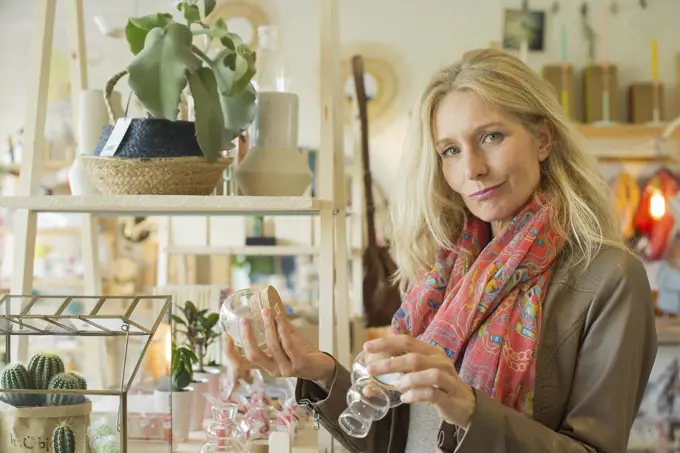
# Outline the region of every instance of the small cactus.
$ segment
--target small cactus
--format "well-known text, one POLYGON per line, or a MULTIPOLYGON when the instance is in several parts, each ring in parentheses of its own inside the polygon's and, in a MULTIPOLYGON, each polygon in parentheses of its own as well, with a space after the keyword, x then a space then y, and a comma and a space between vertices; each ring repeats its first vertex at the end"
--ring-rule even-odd
POLYGON ((54 453, 75 453, 76 445, 75 436, 73 430, 67 424, 62 422, 53 432, 52 437, 52 447, 54 453))
MULTIPOLYGON (((69 372, 60 373, 53 377, 48 386, 48 389, 59 389, 82 390, 87 390, 87 385, 86 380, 81 376, 75 373, 69 372)), ((73 394, 48 394, 46 402, 48 406, 53 406, 72 405, 84 403, 87 399, 85 395, 73 394)))
POLYGON ((96 422, 91 424, 88 428, 88 437, 90 444, 93 448, 102 444, 116 434, 114 430, 108 423, 104 422, 96 422))
POLYGON ((117 442, 108 442, 108 443, 102 444, 99 448, 95 453, 120 453, 120 448, 117 442))
MULTIPOLYGON (((0 375, 0 387, 7 389, 33 389, 34 386, 28 371, 21 363, 7 365, 0 375)), ((33 405, 34 395, 30 394, 2 392, 2 400, 16 407, 29 406, 33 405)))
POLYGON ((28 369, 37 389, 47 389, 52 378, 56 375, 65 371, 64 364, 61 358, 55 354, 44 354, 40 353, 33 356, 29 362, 28 369))

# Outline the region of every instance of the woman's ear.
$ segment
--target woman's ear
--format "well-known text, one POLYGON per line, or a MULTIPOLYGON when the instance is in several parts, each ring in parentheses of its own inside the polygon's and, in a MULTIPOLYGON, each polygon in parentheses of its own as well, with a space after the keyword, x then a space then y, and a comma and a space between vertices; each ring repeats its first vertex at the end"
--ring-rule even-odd
POLYGON ((552 150, 554 134, 554 126, 552 122, 544 118, 539 127, 537 132, 538 156, 540 162, 543 162, 550 154, 552 150))

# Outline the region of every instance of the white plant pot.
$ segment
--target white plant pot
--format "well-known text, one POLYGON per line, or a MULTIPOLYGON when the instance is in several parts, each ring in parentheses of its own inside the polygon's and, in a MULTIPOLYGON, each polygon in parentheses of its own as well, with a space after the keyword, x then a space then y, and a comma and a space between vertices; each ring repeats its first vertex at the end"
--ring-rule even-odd
POLYGON ((194 376, 197 382, 193 382, 191 385, 194 390, 192 393, 194 394, 190 427, 190 431, 199 431, 203 429, 203 423, 205 418, 207 401, 203 394, 209 391, 209 383, 207 379, 204 379, 194 376))
POLYGON ((194 393, 193 388, 187 387, 186 391, 178 392, 168 392, 157 390, 154 391, 154 397, 157 411, 164 413, 171 412, 173 440, 176 442, 184 442, 188 439, 190 430, 194 397, 194 393))

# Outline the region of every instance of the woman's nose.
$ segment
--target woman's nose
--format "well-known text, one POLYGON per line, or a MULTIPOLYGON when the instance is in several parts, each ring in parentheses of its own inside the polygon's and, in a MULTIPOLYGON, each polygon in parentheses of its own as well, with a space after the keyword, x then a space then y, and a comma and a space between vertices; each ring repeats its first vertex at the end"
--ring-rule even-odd
POLYGON ((463 154, 463 163, 465 171, 465 175, 468 180, 476 180, 486 175, 488 171, 487 163, 484 157, 480 155, 480 153, 473 151, 465 151, 463 154))

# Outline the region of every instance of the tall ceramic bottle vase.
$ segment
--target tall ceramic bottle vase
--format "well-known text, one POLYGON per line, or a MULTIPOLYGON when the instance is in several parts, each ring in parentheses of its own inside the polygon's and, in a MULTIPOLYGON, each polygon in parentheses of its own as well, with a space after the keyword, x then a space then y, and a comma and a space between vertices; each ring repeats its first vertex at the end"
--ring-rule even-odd
POLYGON ((243 195, 260 196, 302 196, 311 183, 313 176, 307 161, 307 156, 298 149, 298 115, 299 103, 298 96, 292 92, 258 92, 258 108, 252 129, 252 146, 237 167, 235 177, 237 183, 243 195))
MULTIPOLYGON (((79 102, 79 110, 77 130, 77 140, 78 146, 75 158, 69 170, 69 182, 72 195, 94 195, 99 193, 89 179, 81 163, 79 156, 83 154, 93 154, 102 131, 103 127, 109 124, 109 117, 104 99, 104 90, 85 90, 80 93, 79 102)), ((111 99, 113 109, 122 114, 122 106, 120 93, 114 92, 111 99)))

